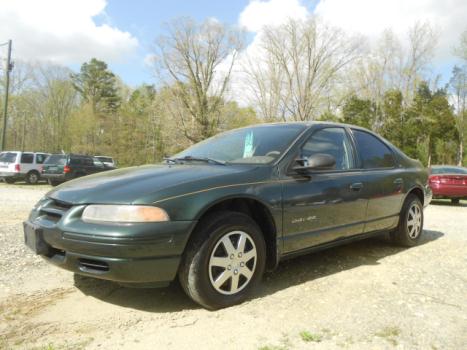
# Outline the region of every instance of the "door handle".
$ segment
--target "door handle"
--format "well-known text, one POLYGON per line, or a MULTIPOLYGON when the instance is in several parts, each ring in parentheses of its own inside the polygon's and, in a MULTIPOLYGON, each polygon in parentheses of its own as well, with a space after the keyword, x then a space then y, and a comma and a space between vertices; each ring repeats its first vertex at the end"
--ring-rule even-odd
POLYGON ((363 183, 359 182, 358 183, 354 183, 350 185, 350 190, 355 191, 360 191, 363 187, 363 183))

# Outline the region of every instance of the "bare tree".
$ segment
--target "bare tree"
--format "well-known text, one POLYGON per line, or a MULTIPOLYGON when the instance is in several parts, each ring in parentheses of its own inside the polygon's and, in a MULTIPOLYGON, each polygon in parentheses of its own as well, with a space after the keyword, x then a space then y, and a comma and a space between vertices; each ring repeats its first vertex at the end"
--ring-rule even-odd
POLYGON ((286 23, 277 27, 266 27, 260 37, 261 48, 255 57, 249 57, 245 70, 252 92, 253 103, 259 110, 262 117, 266 119, 301 120, 311 120, 318 116, 318 112, 326 106, 330 87, 340 71, 357 57, 359 52, 360 42, 354 38, 347 37, 341 30, 327 25, 314 17, 309 17, 304 21, 291 19, 286 23))
POLYGON ((461 35, 460 38, 460 42, 458 46, 454 48, 454 53, 459 57, 465 61, 466 64, 467 62, 467 29, 465 29, 461 35))
POLYGON ((186 137, 194 143, 215 134, 219 121, 219 113, 237 55, 243 44, 241 33, 214 20, 208 20, 200 24, 188 18, 182 18, 171 22, 168 26, 167 34, 161 36, 158 41, 155 56, 156 67, 159 75, 170 88, 173 97, 181 106, 174 115, 180 123, 186 137))

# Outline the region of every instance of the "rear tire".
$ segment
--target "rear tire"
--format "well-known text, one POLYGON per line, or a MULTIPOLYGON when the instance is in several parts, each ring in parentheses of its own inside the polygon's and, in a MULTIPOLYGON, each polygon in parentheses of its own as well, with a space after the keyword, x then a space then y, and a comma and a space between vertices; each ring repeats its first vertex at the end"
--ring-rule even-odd
POLYGON ((28 184, 37 184, 40 178, 40 174, 35 171, 32 171, 27 174, 25 179, 28 184))
POLYGON ((409 194, 405 201, 400 214, 399 224, 396 230, 390 234, 396 244, 407 247, 411 247, 417 245, 422 234, 423 230, 424 217, 423 214, 423 206, 419 198, 415 195, 409 194))
POLYGON ((183 257, 179 272, 179 280, 186 293, 197 303, 211 310, 227 307, 243 302, 260 281, 264 272, 266 259, 266 247, 263 235, 257 224, 248 216, 239 212, 221 211, 209 215, 199 223, 189 242, 183 257))
POLYGON ((456 205, 460 203, 460 199, 458 198, 452 198, 451 201, 451 203, 456 205))

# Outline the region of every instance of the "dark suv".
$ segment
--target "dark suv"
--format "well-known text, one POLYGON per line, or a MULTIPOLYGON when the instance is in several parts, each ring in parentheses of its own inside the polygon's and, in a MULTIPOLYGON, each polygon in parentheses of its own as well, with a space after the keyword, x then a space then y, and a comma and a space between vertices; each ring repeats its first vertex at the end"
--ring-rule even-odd
POLYGON ((51 154, 45 161, 40 175, 45 179, 47 179, 49 184, 55 186, 66 181, 76 178, 108 170, 116 169, 113 167, 109 167, 96 158, 91 156, 72 154, 51 154))

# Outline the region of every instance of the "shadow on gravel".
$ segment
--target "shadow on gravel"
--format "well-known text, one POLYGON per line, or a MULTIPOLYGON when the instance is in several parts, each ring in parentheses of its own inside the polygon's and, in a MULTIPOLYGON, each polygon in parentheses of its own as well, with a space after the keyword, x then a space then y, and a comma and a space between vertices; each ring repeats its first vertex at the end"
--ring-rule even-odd
MULTIPOLYGON (((378 265, 380 259, 407 250, 404 248, 394 246, 384 237, 364 240, 319 252, 306 255, 282 262, 276 271, 267 274, 258 290, 252 297, 253 299, 266 296, 295 285, 310 281, 363 265, 378 265)), ((74 285, 85 294, 91 296, 108 303, 144 311, 158 313, 173 312, 201 308, 186 296, 178 282, 173 282, 168 288, 154 289, 136 289, 123 287, 113 282, 86 277, 75 274, 74 279, 74 285)), ((436 231, 425 230, 419 245, 425 244, 442 237, 443 233, 436 231)))
POLYGON ((444 206, 461 207, 467 207, 467 201, 465 200, 461 200, 458 204, 454 204, 449 200, 432 200, 430 203, 430 205, 440 206, 444 206))
POLYGON ((184 310, 200 308, 193 302, 187 297, 179 283, 174 281, 170 286, 163 288, 132 288, 124 287, 114 282, 104 280, 100 280, 76 274, 74 276, 74 285, 86 295, 94 297, 105 302, 120 306, 144 311, 157 313, 174 312, 184 310))
MULTIPOLYGON (((395 245, 389 241, 388 234, 383 236, 362 240, 345 245, 305 255, 292 259, 283 261, 274 272, 267 274, 261 286, 257 297, 265 296, 286 288, 306 282, 321 278, 343 271, 348 270, 364 265, 378 265, 380 259, 402 252, 411 248, 406 248, 395 245)), ((436 240, 444 235, 441 231, 424 230, 418 246, 420 246, 436 240)))

